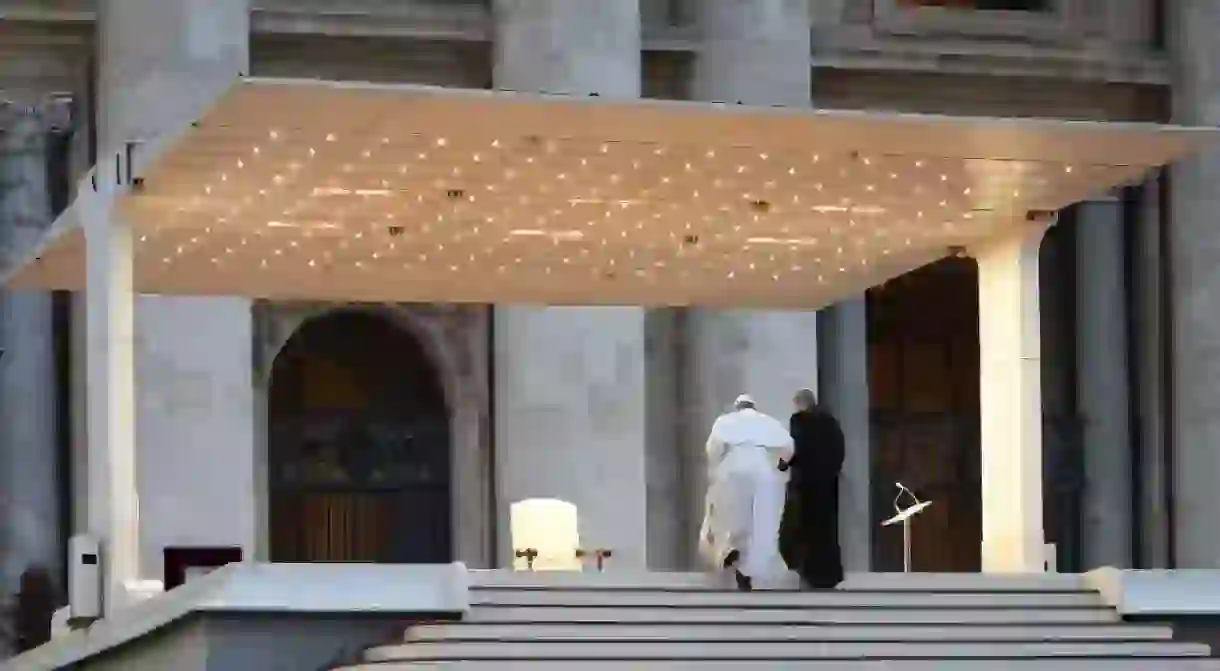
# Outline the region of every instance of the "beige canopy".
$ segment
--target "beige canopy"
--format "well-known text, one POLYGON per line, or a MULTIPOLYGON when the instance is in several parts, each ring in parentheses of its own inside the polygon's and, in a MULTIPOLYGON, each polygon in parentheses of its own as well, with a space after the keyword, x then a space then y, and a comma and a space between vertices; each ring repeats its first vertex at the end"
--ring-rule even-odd
MULTIPOLYGON (((1056 210, 1131 181, 1201 145, 1212 130, 1107 123, 943 117, 527 94, 355 83, 249 79, 240 83, 137 173, 141 184, 120 191, 112 206, 133 227, 136 289, 141 293, 251 296, 282 299, 467 302, 818 307, 951 253, 976 247, 1056 210)), ((82 197, 54 225, 36 251, 7 274, 15 287, 82 289, 85 258, 82 222, 101 201, 82 197)))

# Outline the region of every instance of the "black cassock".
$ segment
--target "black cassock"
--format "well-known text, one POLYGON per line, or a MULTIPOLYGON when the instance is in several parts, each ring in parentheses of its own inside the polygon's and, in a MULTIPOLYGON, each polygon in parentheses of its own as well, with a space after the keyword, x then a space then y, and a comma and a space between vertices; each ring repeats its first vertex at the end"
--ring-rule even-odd
POLYGON ((788 566, 798 572, 808 585, 817 588, 829 588, 841 583, 844 578, 838 534, 839 479, 845 455, 845 439, 838 422, 832 415, 820 408, 793 413, 790 422, 790 429, 794 442, 794 455, 788 466, 790 477, 780 534, 780 552, 788 566))

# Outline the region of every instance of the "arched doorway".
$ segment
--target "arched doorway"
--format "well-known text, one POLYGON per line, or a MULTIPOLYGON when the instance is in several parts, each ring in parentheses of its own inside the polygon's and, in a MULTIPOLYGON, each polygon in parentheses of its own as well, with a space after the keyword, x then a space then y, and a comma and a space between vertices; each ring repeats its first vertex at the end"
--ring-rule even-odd
POLYGON ((268 437, 271 550, 272 562, 349 561, 400 563, 444 563, 452 561, 451 522, 450 413, 439 373, 419 340, 381 314, 360 310, 342 310, 308 320, 290 337, 273 362, 268 402, 268 437))

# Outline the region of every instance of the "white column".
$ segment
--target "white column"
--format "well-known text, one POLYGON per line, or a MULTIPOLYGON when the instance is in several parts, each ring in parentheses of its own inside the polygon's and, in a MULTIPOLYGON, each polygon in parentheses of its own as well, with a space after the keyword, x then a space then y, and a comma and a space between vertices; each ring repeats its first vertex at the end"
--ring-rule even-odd
MULTIPOLYGON (((1217 484, 1220 467, 1220 396, 1216 391, 1216 381, 1220 379, 1220 271, 1220 230, 1216 225, 1216 212, 1220 211, 1220 151, 1212 150, 1205 155, 1188 158, 1173 166, 1169 180, 1171 220, 1167 222, 1170 263, 1170 380, 1172 456, 1174 555, 1177 568, 1220 569, 1220 488, 1217 484)), ((1174 62, 1174 122, 1212 126, 1220 122, 1220 58, 1220 2, 1179 2, 1165 4, 1171 17, 1168 33, 1174 62)))
MULTIPOLYGON (((61 531, 59 448, 56 427, 56 377, 53 332, 52 298, 49 292, 5 292, 0 303, 0 412, 0 518, 3 529, 3 589, 16 590, 22 572, 35 566, 46 570, 57 580, 64 560, 64 540, 61 531)), ((31 250, 51 222, 51 206, 47 180, 47 127, 39 109, 11 110, 8 125, 0 129, 0 235, 5 256, 31 250)))
MULTIPOLYGON (((690 356, 689 384, 694 407, 692 428, 707 431, 716 416, 727 410, 735 396, 743 392, 753 394, 762 410, 785 421, 793 409, 791 400, 795 391, 803 387, 818 388, 818 314, 814 311, 692 310, 689 319, 690 356)), ((810 19, 808 3, 785 0, 700 0, 697 6, 701 40, 694 65, 692 93, 696 99, 762 105, 788 105, 802 108, 810 104, 810 19)), ((690 528, 685 532, 694 536, 701 518, 706 484, 700 476, 689 488, 690 528)), ((688 446, 687 468, 702 476, 704 469, 701 440, 695 439, 688 446)))
POLYGON ((871 446, 870 395, 868 373, 867 300, 861 297, 840 302, 819 312, 818 350, 819 358, 819 400, 840 422, 846 441, 845 457, 840 486, 839 536, 844 567, 847 571, 868 572, 872 564, 872 538, 876 522, 871 513, 871 446))
MULTIPOLYGON (((86 409, 87 365, 86 361, 87 343, 87 312, 84 291, 72 294, 69 321, 70 376, 69 385, 70 434, 71 520, 69 535, 88 531, 88 450, 86 409)), ((83 94, 78 97, 77 118, 83 120, 76 125, 71 153, 70 199, 75 200, 81 188, 80 179, 90 168, 90 148, 94 141, 92 125, 83 121, 93 117, 93 103, 83 94)), ((88 91, 87 80, 81 82, 78 91, 88 91)), ((85 77, 92 77, 92 73, 83 73, 85 77)))
MULTIPOLYGON (((791 412, 793 393, 802 387, 818 389, 818 312, 812 311, 692 310, 688 314, 686 388, 690 406, 688 421, 690 432, 685 445, 687 528, 682 532, 694 539, 704 514, 706 487, 706 459, 703 448, 707 433, 718 415, 728 411, 737 394, 748 393, 755 398, 760 409, 776 417, 786 425, 791 412)), ((700 566, 700 559, 693 558, 694 565, 700 566)))
MULTIPOLYGON (((135 361, 139 385, 136 433, 141 499, 141 579, 161 578, 163 549, 167 545, 237 545, 252 554, 256 546, 255 423, 253 419, 252 336, 250 301, 243 297, 214 298, 143 296, 137 299, 135 361)), ((120 149, 125 141, 154 142, 192 122, 249 67, 249 8, 247 0, 112 0, 99 4, 99 152, 104 156, 120 149)))
POLYGON ((681 308, 647 310, 645 322, 646 481, 647 495, 647 565, 650 570, 659 571, 683 570, 689 567, 697 535, 690 531, 689 510, 686 506, 686 486, 689 476, 687 452, 684 447, 691 438, 685 426, 683 409, 685 350, 685 311, 681 308))
POLYGON ((1141 497, 1139 503, 1141 534, 1139 565, 1145 568, 1168 568, 1170 519, 1168 514, 1165 431, 1166 420, 1164 398, 1166 370, 1163 286, 1163 254, 1162 227, 1165 223, 1161 213, 1161 179, 1159 174, 1153 176, 1141 189, 1141 204, 1137 221, 1135 310, 1137 329, 1138 382, 1135 388, 1138 407, 1141 497))
MULTIPOLYGON (((512 551, 507 508, 515 501, 535 497, 556 497, 574 503, 578 509, 582 545, 613 549, 612 568, 644 568, 647 562, 646 457, 645 310, 633 307, 554 307, 496 306, 494 327, 496 474, 499 520, 499 562, 508 565, 512 551)), ((496 0, 495 86, 501 89, 554 92, 617 98, 637 98, 640 90, 640 20, 637 0, 496 0)))
POLYGON ((641 55, 639 0, 620 0, 613 2, 598 0, 494 0, 496 31, 494 77, 496 89, 588 95, 593 93, 612 98, 636 98, 640 96, 641 55))
POLYGON ((982 568, 985 573, 1040 572, 1044 570, 1041 368, 1039 300, 1039 246, 1046 228, 1040 224, 1029 224, 1020 231, 975 251, 979 267, 979 313, 983 523, 982 568))
POLYGON ((1083 505, 1083 569, 1088 570, 1103 566, 1123 568, 1132 567, 1132 458, 1127 325, 1127 309, 1122 202, 1115 196, 1083 203, 1078 208, 1076 254, 1076 318, 1077 400, 1082 417, 1085 485, 1083 505))
POLYGON ((811 98, 811 17, 808 2, 787 0, 697 0, 699 8, 698 18, 701 38, 693 74, 693 95, 696 99, 766 105, 809 106, 811 98))
MULTIPOLYGON (((125 584, 141 578, 141 567, 135 429, 136 416, 134 310, 132 236, 129 224, 110 210, 110 200, 104 192, 113 189, 114 175, 99 169, 97 179, 104 196, 86 198, 92 207, 82 208, 86 235, 86 328, 87 354, 86 423, 89 443, 88 476, 88 531, 102 543, 102 564, 105 581, 105 611, 108 616, 126 604, 125 584)), ((101 158, 98 165, 112 163, 106 158, 101 158)))
MULTIPOLYGON (((810 104, 810 20, 808 3, 785 0, 700 0, 699 9, 701 42, 693 73, 693 96, 702 100, 740 102, 747 104, 805 107, 810 104)), ((750 392, 764 410, 784 419, 792 409, 791 399, 797 388, 817 386, 817 315, 815 311, 692 310, 690 332, 694 357, 695 390, 700 399, 702 426, 707 426, 739 393, 750 392)))
MULTIPOLYGON (((817 311, 727 311, 693 310, 691 314, 690 343, 692 358, 692 394, 701 410, 703 422, 695 424, 697 428, 709 429, 716 416, 728 410, 734 398, 741 393, 749 393, 755 397, 760 409, 786 422, 793 409, 792 400, 795 391, 804 387, 816 389, 818 385, 817 311)), ((697 452, 702 455, 701 444, 697 452)))

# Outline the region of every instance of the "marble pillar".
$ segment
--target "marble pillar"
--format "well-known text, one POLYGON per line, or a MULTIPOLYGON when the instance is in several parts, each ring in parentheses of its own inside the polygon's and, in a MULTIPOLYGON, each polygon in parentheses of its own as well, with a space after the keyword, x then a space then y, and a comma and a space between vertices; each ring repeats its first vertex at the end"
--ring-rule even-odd
POLYGON ((596 0, 496 0, 493 4, 496 26, 495 62, 493 68, 494 85, 498 89, 587 95, 595 93, 608 98, 637 98, 640 94, 640 17, 638 0, 625 0, 609 3, 596 0))
POLYGON ((88 192, 77 201, 86 238, 86 416, 89 456, 87 529, 101 544, 104 612, 108 617, 131 603, 129 588, 142 579, 139 505, 135 370, 136 340, 134 317, 135 299, 133 284, 133 243, 131 227, 112 208, 117 172, 108 157, 120 155, 101 153, 97 169, 98 192, 88 192))
POLYGON ((692 94, 695 99, 763 105, 809 106, 811 95, 810 3, 800 0, 697 0, 700 43, 693 70, 692 94))
MULTIPOLYGON (((0 462, 0 547, 5 548, 0 554, 0 592, 14 592, 24 571, 35 566, 46 570, 58 581, 66 549, 61 526, 59 449, 56 427, 56 377, 51 296, 50 292, 5 292, 0 300, 0 462)), ((47 128, 40 109, 14 110, 7 124, 0 128, 0 249, 6 257, 23 254, 34 246, 51 222, 52 214, 48 184, 47 128)))
POLYGON ((1055 568, 1060 571, 1074 569, 1081 563, 1081 535, 1082 467, 1077 468, 1080 455, 1075 356, 1076 339, 1074 306, 1075 292, 1067 290, 1075 284, 1075 267, 1074 226, 1062 226, 1048 231, 1040 251, 1040 297, 1042 400, 1045 433, 1043 438, 1046 476, 1047 542, 1055 545, 1055 568))
MULTIPOLYGON (((69 392, 68 403, 70 446, 70 520, 69 535, 84 533, 88 531, 88 449, 86 415, 87 368, 84 353, 87 349, 87 335, 83 326, 87 321, 86 306, 83 292, 72 293, 69 317, 69 392)), ((93 75, 90 68, 82 68, 82 80, 76 90, 83 92, 75 98, 72 113, 75 120, 69 163, 69 200, 75 200, 80 194, 81 188, 79 180, 92 168, 93 125, 87 121, 93 118, 95 102, 85 93, 91 89, 88 81, 93 75)))
MULTIPOLYGON (((760 409, 785 421, 792 410, 792 393, 801 388, 818 388, 817 330, 818 318, 816 311, 692 310, 689 314, 689 387, 692 404, 691 428, 706 431, 739 393, 749 393, 756 398, 760 409)), ((701 41, 693 67, 692 96, 700 100, 803 107, 810 105, 810 22, 807 3, 788 0, 751 0, 741 1, 702 0, 697 4, 701 41)), ((700 480, 689 487, 690 524, 697 525, 701 518, 706 483, 700 480)), ((705 472, 702 435, 688 442, 688 469, 695 474, 705 472)), ((698 527, 688 529, 687 534, 695 534, 698 527)))
POLYGON ((1162 201, 1162 181, 1159 174, 1153 176, 1140 190, 1140 207, 1136 223, 1135 292, 1136 353, 1137 363, 1136 407, 1139 429, 1140 500, 1138 504, 1140 531, 1140 545, 1137 565, 1144 568, 1168 568, 1170 527, 1165 445, 1165 394, 1166 370, 1163 286, 1162 201))
MULTIPOLYGON (((1216 212, 1220 211, 1220 150, 1180 161, 1170 172, 1170 219, 1167 224, 1170 265, 1170 379, 1172 406, 1170 415, 1173 459, 1175 555, 1177 568, 1220 569, 1220 488, 1220 396, 1215 388, 1220 377, 1220 230, 1216 225, 1216 212)), ((1220 123, 1220 70, 1214 66, 1220 59, 1220 2, 1185 1, 1167 4, 1170 16, 1168 32, 1174 66, 1173 96, 1174 122, 1186 124, 1213 125, 1220 123)))
POLYGON ((694 439, 686 424, 685 408, 686 324, 687 313, 683 308, 649 309, 645 314, 646 419, 647 567, 654 571, 676 571, 688 569, 697 547, 697 535, 690 530, 702 520, 692 521, 690 508, 686 506, 686 493, 691 474, 688 464, 688 450, 682 449, 694 439))
MULTIPOLYGON (((872 462, 871 399, 869 382, 867 298, 862 294, 819 311, 819 400, 837 416, 845 434, 847 450, 840 487, 840 538, 845 568, 849 571, 868 572, 872 566, 872 539, 878 520, 872 509, 872 462)), ((809 2, 813 29, 823 24, 832 30, 837 29, 843 9, 840 3, 809 2)))
POLYGON ((866 572, 871 570, 873 533, 877 522, 871 510, 871 447, 870 396, 868 371, 867 304, 864 297, 839 302, 818 312, 819 400, 839 420, 845 436, 845 457, 840 485, 840 541, 844 566, 847 571, 866 572))
MULTIPOLYGON (((616 569, 644 568, 647 564, 647 444, 645 310, 634 307, 557 307, 501 305, 494 312, 495 434, 499 563, 508 566, 512 551, 507 512, 514 501, 537 497, 555 497, 574 503, 578 509, 582 545, 613 549, 611 566, 616 569)), ((637 0, 497 0, 494 4, 496 27, 494 78, 496 88, 621 98, 640 96, 640 14, 637 0)))
MULTIPOLYGON (((254 420, 253 414, 251 301, 243 297, 140 297, 135 307, 136 435, 140 546, 138 578, 161 578, 163 548, 168 545, 241 546, 252 556, 257 545, 254 420)), ((154 143, 197 117, 249 67, 249 8, 247 0, 124 0, 99 5, 99 75, 98 144, 100 156, 111 155, 127 142, 154 143)), ((91 425, 89 441, 97 437, 91 425)), ((90 457, 98 453, 90 444, 90 457)))
POLYGON ((1116 195, 1079 204, 1077 214, 1075 250, 1077 403, 1081 415, 1085 482, 1082 517, 1082 570, 1106 566, 1125 568, 1132 567, 1132 448, 1130 412, 1129 368, 1123 203, 1116 195))
POLYGON ((1009 236, 974 251, 979 267, 979 305, 981 454, 983 519, 982 570, 991 573, 1035 573, 1045 571, 1043 514, 1042 421, 1039 282, 1039 246, 1046 227, 1031 223, 1009 236))

